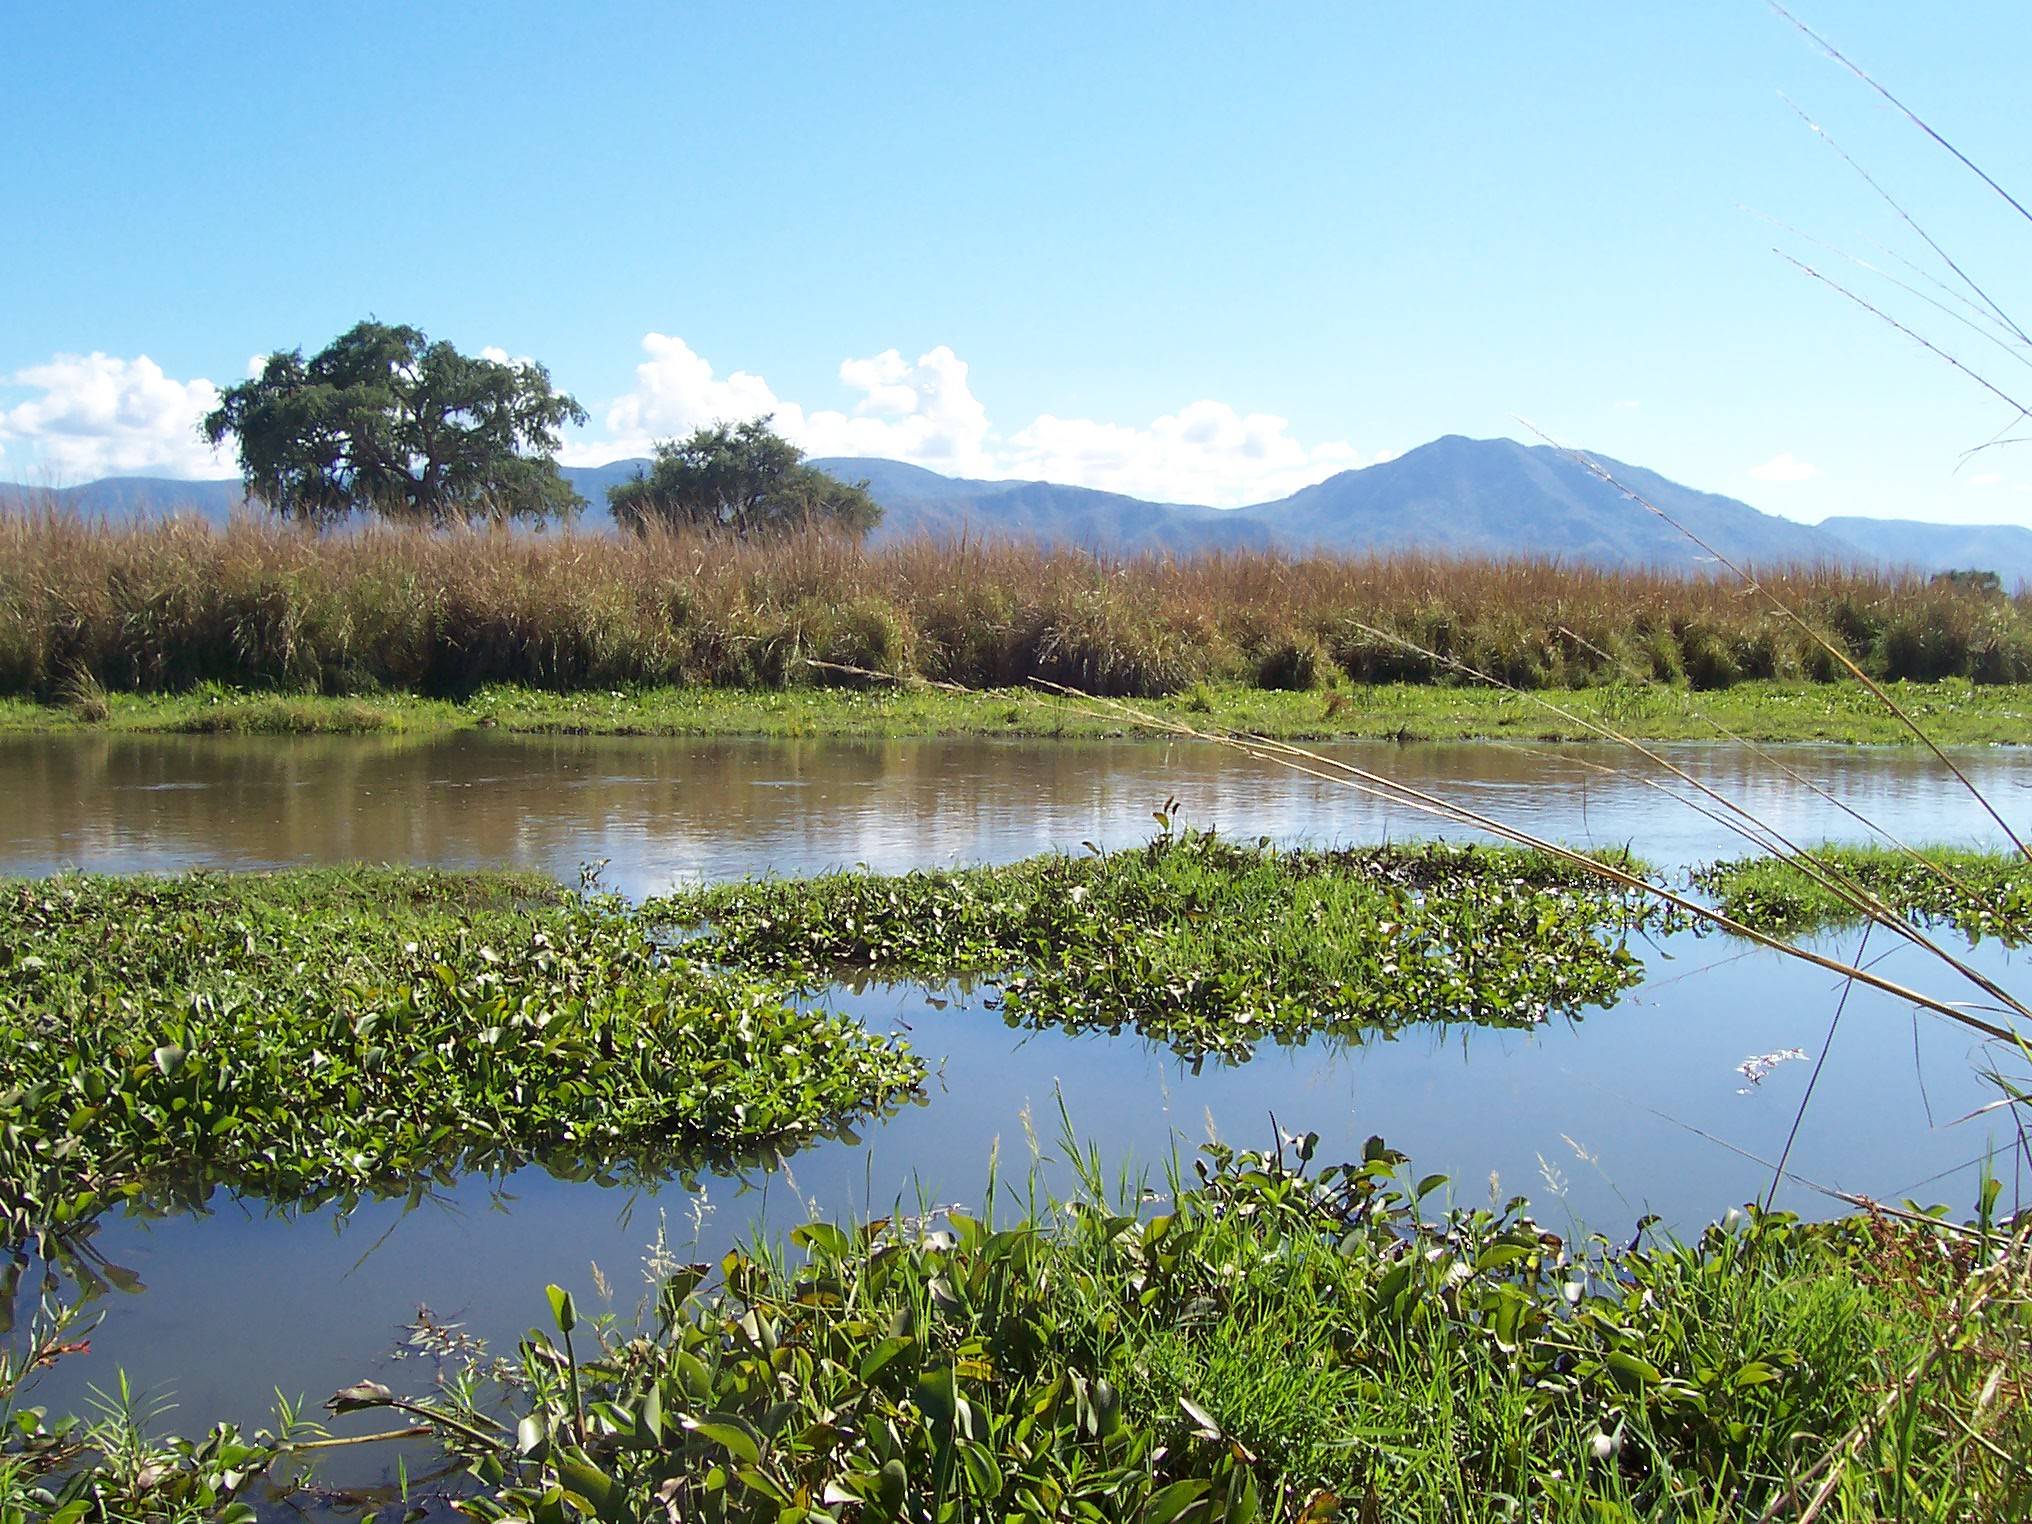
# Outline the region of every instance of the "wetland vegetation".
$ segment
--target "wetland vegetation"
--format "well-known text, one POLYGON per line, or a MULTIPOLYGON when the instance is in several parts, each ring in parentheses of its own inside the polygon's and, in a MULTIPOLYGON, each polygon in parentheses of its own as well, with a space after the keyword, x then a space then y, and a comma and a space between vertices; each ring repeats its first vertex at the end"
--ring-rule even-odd
POLYGON ((106 1206, 195 1179, 287 1198, 321 1197, 522 1158, 732 1152, 788 1143, 906 1096, 925 1072, 905 1042, 795 1003, 782 983, 708 969, 665 946, 617 900, 575 894, 531 875, 362 869, 152 879, 75 876, 0 884, 0 1222, 10 1243, 82 1229, 106 1206))
MULTIPOLYGON (((1110 1188, 1097 1159, 1077 1153, 1079 1189, 1063 1201, 1039 1197, 1034 1177, 988 1182, 977 1208, 797 1226, 787 1246, 758 1240, 712 1264, 687 1264, 659 1240, 646 1262, 648 1294, 588 1313, 553 1285, 546 1323, 504 1357, 452 1336, 423 1390, 360 1381, 333 1394, 332 1414, 368 1414, 438 1452, 386 1509, 416 1518, 451 1504, 479 1520, 533 1519, 1321 1521, 1331 1519, 1738 1520, 1830 1505, 1823 1518, 2016 1518, 2032 1499, 2023 1457, 2032 1449, 2032 1303, 1997 1226, 1871 1215, 1819 1225, 1753 1209, 1688 1241, 1569 1239, 1540 1226, 1521 1199, 1439 1208, 1446 1181, 1414 1178, 1379 1139, 1354 1163, 1314 1169, 1309 1135, 1254 1155, 1212 1145, 1190 1170, 1110 1188)), ((10 1519, 253 1518, 249 1499, 306 1494, 305 1471, 335 1439, 288 1406, 271 1432, 219 1428, 198 1442, 142 1439, 116 1415, 82 1427, 19 1412, 0 1472, 0 1509, 10 1519)), ((29 1352, 60 1350, 64 1329, 50 1324, 29 1352)), ((0 1372, 0 1399, 18 1399, 19 1367, 0 1372)))
POLYGON ((1321 1033, 1352 1041, 1429 1020, 1523 1027, 1613 1001, 1641 970, 1622 937, 1655 915, 1653 908, 1548 855, 1514 849, 1436 844, 1329 851, 1276 849, 1182 828, 1160 811, 1161 833, 1140 851, 1047 856, 1004 866, 888 876, 863 872, 723 885, 652 902, 645 912, 700 931, 687 948, 730 965, 823 984, 851 974, 944 980, 985 975, 1000 979, 1002 1008, 1011 1024, 1068 1030, 1135 1031, 1192 1058, 1246 1058, 1261 1040, 1293 1042, 1321 1033))
MULTIPOLYGON (((1537 562, 1236 554, 1117 558, 1019 545, 919 541, 875 548, 816 532, 762 540, 674 535, 435 534, 390 528, 332 536, 251 520, 218 532, 188 519, 115 528, 58 514, 0 515, 0 693, 95 712, 106 694, 183 694, 203 683, 278 695, 465 697, 492 684, 563 693, 667 688, 757 690, 866 680, 809 665, 814 660, 977 690, 1018 687, 1036 677, 1105 696, 1181 695, 1199 684, 1281 692, 1388 684, 1458 684, 1465 666, 1520 689, 1582 689, 1613 681, 1713 692, 1747 681, 1825 683, 1845 676, 1840 661, 1773 608, 1718 580, 1537 562)), ((1981 584, 1824 568, 1771 572, 1764 585, 1879 679, 2032 682, 2032 604, 1981 584)))
MULTIPOLYGON (((1892 1209, 1815 1225, 1757 1210, 1682 1242, 1641 1232, 1632 1244, 1548 1233, 1519 1199, 1451 1210, 1382 1143, 1349 1168, 1309 1173, 1302 1153, 1209 1154, 1200 1173, 1109 1191, 1090 1156, 1077 1201, 990 1189, 973 1215, 815 1220, 706 1267, 660 1255, 649 1301, 588 1317, 555 1291, 552 1326, 501 1358, 458 1344, 422 1392, 364 1382, 335 1395, 336 1415, 382 1415, 430 1468, 385 1514, 453 1507, 488 1518, 1751 1519, 1826 1492, 1825 1518, 2020 1518, 2027 1512, 2032 1335, 2023 1260, 1986 1187, 1972 1228, 1892 1209)), ((676 1170, 710 1150, 784 1147, 902 1098, 923 1072, 906 1048, 804 1004, 836 978, 992 979, 1011 1024, 1071 1031, 1136 1031, 1196 1061, 1320 1035, 1351 1041, 1432 1019, 1521 1027, 1613 1002, 1639 975, 1625 940, 1655 914, 1544 854, 1471 846, 1296 852, 1176 830, 1167 818, 1149 848, 976 869, 733 883, 628 907, 526 876, 371 870, 155 880, 78 878, 10 885, 0 956, 0 1204, 14 1242, 75 1240, 108 1207, 224 1185, 310 1202, 524 1158, 676 1170)), ((1 1373, 0 1520, 230 1518, 331 1497, 314 1478, 324 1446, 357 1438, 290 1408, 263 1434, 222 1427, 174 1441, 117 1412, 79 1423, 34 1413, 31 1376, 81 1341, 53 1306, 1 1373)), ((1105 729, 1107 722, 1032 694, 858 689, 283 697, 202 689, 186 695, 112 695, 68 723, 198 730, 496 726, 506 729, 984 728, 1004 709, 1105 729)), ((2024 865, 1995 853, 1824 848, 1816 854, 1914 920, 2022 942, 2032 900, 2024 865)), ((1274 692, 1228 683, 1158 701, 1181 717, 1275 731, 1242 715, 1320 716, 1480 714, 1483 726, 1559 724, 1518 696, 1436 685, 1274 692)), ((1693 733, 1712 713, 1864 714, 1855 689, 1788 682, 1715 693, 1606 684, 1576 696, 1636 735, 1693 733)), ((1694 871, 1727 914, 1775 932, 1816 932, 1854 921, 1854 906, 1785 862, 1745 858, 1694 871)), ((1902 695, 1993 726, 2015 690, 1948 681, 1902 695)))
MULTIPOLYGON (((1 1377, 0 1518, 86 1521, 230 1518, 333 1500, 316 1468, 377 1420, 406 1457, 398 1488, 362 1505, 508 1518, 1358 1520, 1394 1518, 1747 1519, 1828 1485, 1830 1517, 2013 1518, 2026 1507, 2032 1307, 1992 1180, 1963 1227, 1941 1212, 1885 1209, 1818 1225, 1755 1210, 1679 1242, 1645 1223, 1631 1242, 1550 1232, 1514 1197, 1477 1206, 1378 1141, 1349 1165, 1317 1170, 1310 1137, 1114 1183, 1066 1127, 1078 1190, 1056 1201, 1019 1167, 960 1209, 903 1201, 877 1220, 822 1216, 699 1265, 657 1235, 646 1300, 587 1313, 554 1288, 549 1330, 497 1354, 449 1333, 421 1390, 366 1380, 335 1394, 325 1417, 289 1403, 265 1432, 222 1426, 176 1441, 123 1400, 79 1422, 33 1409, 33 1376, 77 1350, 89 1316, 31 1293, 1 1377)), ((1240 1058, 1264 1040, 1355 1039, 1434 1019, 1523 1027, 1613 1001, 1640 971, 1628 941, 1659 926, 1657 910, 1552 854, 1471 844, 1289 850, 1182 827, 1168 807, 1146 847, 950 871, 746 880, 632 904, 523 873, 366 869, 13 880, 0 903, 0 1168, 10 1241, 64 1254, 110 1209, 221 1183, 278 1199, 341 1199, 492 1162, 635 1157, 645 1172, 729 1148, 782 1149, 907 1096, 925 1072, 915 1054, 808 1000, 841 976, 997 979, 1007 1020, 1076 1031, 1133 1029, 1194 1058, 1240 1058)), ((1929 853, 1965 897, 1895 854, 1848 853, 1844 867, 1895 907, 1925 919, 2020 903, 2024 871, 1993 855, 1929 853)), ((1793 868, 1734 861, 1693 875, 1753 925, 1808 924, 1775 888, 1793 868)))

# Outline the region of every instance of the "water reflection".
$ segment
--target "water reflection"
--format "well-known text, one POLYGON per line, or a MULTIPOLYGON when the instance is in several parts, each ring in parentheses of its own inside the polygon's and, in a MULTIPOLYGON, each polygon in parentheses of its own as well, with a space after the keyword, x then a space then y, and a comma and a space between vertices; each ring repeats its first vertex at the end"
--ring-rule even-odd
MULTIPOLYGON (((1000 861, 1092 840, 1114 847, 1148 837, 1151 811, 1175 794, 1192 823, 1287 840, 1362 841, 1440 833, 1433 820, 1209 745, 1099 742, 693 740, 656 738, 521 738, 470 732, 442 738, 87 736, 0 737, 0 872, 41 873, 70 866, 112 871, 363 861, 535 867, 571 881, 582 863, 609 859, 609 881, 630 894, 764 870, 799 872, 863 863, 886 870, 959 861, 1000 861)), ((1630 777, 1602 777, 1598 768, 1630 759, 1600 748, 1360 743, 1330 749, 1402 780, 1556 838, 1609 848, 1633 843, 1650 861, 1670 865, 1740 851, 1738 838, 1630 777)), ((1821 747, 1789 749, 1787 763, 1899 835, 1945 841, 1992 840, 1995 828, 1934 762, 1902 751, 1821 747)), ((1854 835, 1854 821, 1741 747, 1676 750, 1689 770, 1798 838, 1854 835)), ((2015 815, 2028 769, 2014 754, 1982 751, 1965 758, 1974 778, 2015 815)))

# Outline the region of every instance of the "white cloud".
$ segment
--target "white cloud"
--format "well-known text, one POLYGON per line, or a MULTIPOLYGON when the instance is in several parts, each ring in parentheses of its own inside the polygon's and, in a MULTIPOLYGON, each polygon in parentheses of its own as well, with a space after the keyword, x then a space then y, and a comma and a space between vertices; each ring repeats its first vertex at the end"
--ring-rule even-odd
MULTIPOLYGON (((653 333, 645 337, 634 389, 613 403, 605 414, 606 439, 577 441, 563 453, 571 463, 592 464, 649 452, 653 440, 683 435, 700 426, 772 414, 778 430, 814 456, 883 456, 953 475, 1002 479, 1038 478, 1165 500, 1228 506, 1274 498, 1366 461, 1352 444, 1337 440, 1308 446, 1292 434, 1287 420, 1267 413, 1244 414, 1223 401, 1202 399, 1144 425, 1043 414, 1006 435, 997 431, 971 387, 969 367, 949 346, 937 346, 911 362, 895 349, 841 363, 838 378, 858 398, 845 410, 811 410, 778 396, 762 377, 739 370, 722 377, 680 338, 653 333)), ((1370 458, 1382 462, 1398 452, 1384 450, 1370 458)))
POLYGON ((1748 475, 1757 480, 1766 482, 1795 483, 1820 477, 1823 473, 1819 467, 1796 457, 1789 452, 1782 452, 1769 460, 1749 470, 1748 475))
POLYGON ((528 355, 512 356, 503 347, 490 345, 482 348, 480 352, 480 358, 496 364, 506 365, 520 369, 534 368, 536 361, 528 355))
POLYGON ((1612 406, 1617 410, 1639 410, 1641 406, 1641 401, 1633 399, 1621 399, 1613 402, 1612 406))
POLYGON ((198 422, 217 403, 218 389, 206 378, 178 382, 145 355, 131 360, 95 352, 87 356, 63 355, 6 376, 3 388, 36 393, 10 406, 0 406, 0 439, 10 476, 62 486, 107 475, 148 474, 188 478, 229 476, 235 471, 230 457, 200 440, 198 422))
POLYGON ((1288 420, 1270 414, 1242 414, 1226 403, 1208 399, 1191 404, 1144 427, 1043 415, 1009 438, 1007 460, 1016 473, 1164 500, 1230 506, 1277 497, 1364 462, 1353 446, 1340 441, 1309 448, 1290 434, 1288 420))
POLYGON ((1973 488, 1985 488, 1997 485, 2004 479, 2001 473, 1993 472, 1986 472, 1973 475, 1966 479, 1966 485, 1973 488))
POLYGON ((991 432, 986 409, 971 391, 968 365, 947 346, 938 346, 909 363, 893 348, 870 358, 845 360, 838 369, 841 382, 863 394, 848 413, 821 411, 804 417, 792 436, 812 455, 882 456, 905 460, 954 476, 1006 475, 988 448, 991 432))
POLYGON ((605 415, 606 440, 573 445, 560 454, 570 464, 598 464, 617 458, 648 454, 657 439, 680 437, 699 427, 721 422, 737 422, 772 413, 786 432, 802 423, 801 412, 780 402, 761 377, 738 371, 720 379, 711 365, 680 338, 652 332, 642 342, 648 358, 636 367, 636 387, 612 404, 605 415))

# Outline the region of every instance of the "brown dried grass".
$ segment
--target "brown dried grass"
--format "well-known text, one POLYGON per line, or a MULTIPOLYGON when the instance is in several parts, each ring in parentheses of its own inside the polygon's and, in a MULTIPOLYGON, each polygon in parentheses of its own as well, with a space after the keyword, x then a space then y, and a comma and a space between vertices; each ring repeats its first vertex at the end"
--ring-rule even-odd
MULTIPOLYGON (((1641 674, 1707 689, 1758 677, 1833 679, 1838 663, 1764 604, 1717 580, 1536 561, 1231 553, 1113 558, 1012 543, 916 541, 871 549, 819 533, 772 541, 479 531, 444 534, 380 527, 324 537, 274 522, 245 520, 220 531, 188 517, 117 526, 37 510, 0 515, 0 693, 55 697, 86 682, 111 690, 175 691, 208 681, 280 691, 460 693, 494 681, 557 689, 645 684, 771 686, 813 680, 805 658, 983 688, 1043 678, 1093 693, 1154 696, 1213 679, 1295 688, 1378 681, 1449 682, 1462 661, 1525 689, 1581 686, 1641 674)), ((1827 567, 1763 573, 1769 588, 1878 677, 2032 679, 2032 603, 1904 577, 1827 567)))

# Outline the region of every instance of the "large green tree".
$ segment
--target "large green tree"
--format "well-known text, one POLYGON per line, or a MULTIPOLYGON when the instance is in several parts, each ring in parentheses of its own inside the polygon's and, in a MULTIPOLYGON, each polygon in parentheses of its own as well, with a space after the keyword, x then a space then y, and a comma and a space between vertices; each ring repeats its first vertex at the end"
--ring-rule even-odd
POLYGON ((879 521, 883 509, 866 491, 867 482, 846 483, 804 462, 803 452, 775 432, 766 417, 745 423, 700 428, 685 440, 658 442, 650 469, 607 491, 615 522, 642 534, 653 528, 719 530, 746 537, 812 527, 828 527, 863 535, 879 521))
POLYGON ((431 527, 491 519, 568 517, 584 503, 559 473, 554 455, 563 425, 584 423, 587 414, 571 396, 555 391, 542 365, 468 356, 414 328, 367 321, 355 326, 307 361, 300 349, 271 354, 258 376, 227 389, 201 428, 212 444, 234 438, 246 491, 285 518, 329 524, 360 510, 431 527))

